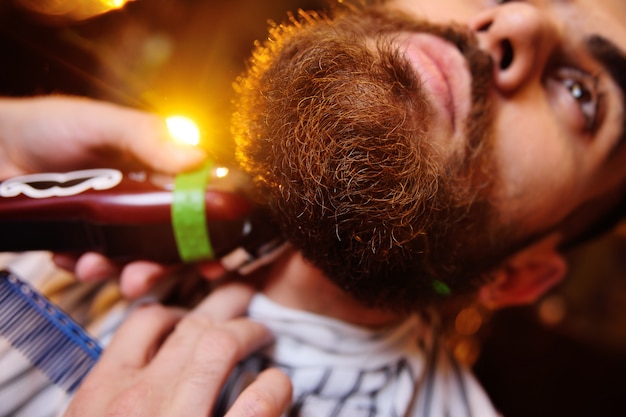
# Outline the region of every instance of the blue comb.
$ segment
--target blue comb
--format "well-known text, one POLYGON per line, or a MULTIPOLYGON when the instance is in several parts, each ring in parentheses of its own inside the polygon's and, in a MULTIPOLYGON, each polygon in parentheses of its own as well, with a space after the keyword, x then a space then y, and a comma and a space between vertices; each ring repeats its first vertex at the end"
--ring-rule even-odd
POLYGON ((85 330, 65 313, 26 283, 7 271, 0 271, 0 337, 4 338, 55 384, 70 394, 75 391, 101 355, 102 349, 98 342, 87 334, 85 330))

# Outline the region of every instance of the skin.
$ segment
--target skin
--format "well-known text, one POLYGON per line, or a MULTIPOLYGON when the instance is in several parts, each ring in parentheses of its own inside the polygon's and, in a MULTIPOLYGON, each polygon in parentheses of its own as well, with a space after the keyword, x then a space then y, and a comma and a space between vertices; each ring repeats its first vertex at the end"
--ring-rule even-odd
MULTIPOLYGON (((491 93, 495 112, 494 129, 495 155, 501 175, 501 186, 495 201, 505 221, 533 231, 545 230, 558 222, 580 205, 616 188, 626 175, 626 148, 613 149, 622 134, 624 111, 623 93, 606 71, 584 48, 584 36, 601 35, 612 41, 622 50, 626 49, 626 10, 618 0, 592 0, 560 1, 546 0, 506 2, 500 5, 493 1, 481 0, 468 1, 448 0, 437 2, 413 0, 391 0, 387 5, 442 23, 453 21, 467 26, 477 33, 481 48, 489 53, 498 64, 503 58, 502 40, 509 40, 514 52, 513 61, 505 68, 495 67, 493 75, 495 82, 491 93), (585 127, 585 113, 566 85, 567 80, 579 78, 583 83, 586 79, 582 72, 597 75, 597 88, 589 81, 590 88, 603 97, 598 116, 597 129, 590 133, 585 127)), ((461 92, 459 102, 466 100, 461 92)), ((460 73, 452 78, 464 76, 460 73)))
MULTIPOLYGON (((168 174, 173 174, 197 167, 207 156, 198 148, 176 144, 171 139, 163 119, 156 115, 100 101, 85 98, 60 96, 0 99, 0 179, 33 172, 62 172, 99 166, 116 167, 123 169, 147 169, 168 174)), ((69 270, 74 270, 79 278, 89 281, 119 277, 123 293, 130 298, 143 294, 171 268, 151 262, 137 261, 124 266, 114 264, 99 254, 89 253, 77 258, 55 254, 57 264, 69 270)), ((209 264, 204 266, 208 276, 218 276, 222 270, 216 265, 209 264)))
POLYGON ((50 96, 31 98, 0 98, 0 179, 31 172, 67 171, 106 164, 108 166, 115 164, 126 167, 143 167, 170 174, 193 168, 205 158, 204 152, 198 149, 175 144, 171 139, 162 118, 140 111, 86 98, 62 96, 50 96))
MULTIPOLYGON (((606 36, 622 48, 626 47, 626 31, 623 26, 625 9, 615 0, 563 2, 543 1, 510 2, 503 5, 488 0, 472 1, 446 0, 439 2, 408 0, 391 0, 388 5, 440 23, 456 22, 476 31, 481 46, 499 63, 502 56, 501 39, 507 39, 513 44, 515 60, 504 70, 496 69, 494 73, 495 84, 491 94, 495 103, 496 152, 503 185, 495 197, 504 221, 538 233, 551 227, 582 203, 614 189, 624 176, 624 149, 619 149, 606 164, 603 160, 618 140, 623 118, 623 94, 592 58, 581 49, 581 36, 595 32, 606 36), (565 55, 584 71, 595 73, 600 71, 598 85, 605 101, 601 125, 592 138, 584 129, 584 113, 563 81, 560 66, 554 69, 554 56, 565 55)), ((133 263, 122 270, 122 288, 126 295, 133 297, 144 293, 164 272, 163 266, 149 263, 133 263)), ((120 269, 97 255, 87 254, 74 265, 79 276, 88 279, 99 279, 116 275, 120 269)), ((437 137, 444 152, 454 152, 464 139, 447 120, 447 116, 436 106, 438 123, 437 137)), ((468 90, 461 88, 455 104, 462 116, 468 90)), ((220 269, 204 267, 208 276, 218 276, 220 269)), ((405 42, 408 54, 412 44, 410 39, 405 42)), ((464 74, 460 72, 458 76, 462 87, 464 74)))
MULTIPOLYGON (((253 291, 240 285, 228 285, 216 291, 190 313, 157 305, 145 306, 136 310, 121 327, 99 361, 84 382, 64 415, 68 417, 89 415, 94 416, 191 416, 210 415, 223 383, 238 361, 271 340, 271 336, 261 324, 242 318, 253 291)), ((230 417, 240 416, 279 417, 291 398, 291 385, 286 375, 274 368, 263 372, 239 396, 226 415, 230 417)))
MULTIPOLYGON (((26 98, 0 98, 0 180, 13 176, 36 172, 63 172, 100 166, 115 167, 124 170, 145 169, 171 175, 198 167, 206 158, 206 154, 200 148, 178 144, 172 140, 163 118, 157 115, 101 101, 81 97, 57 95, 26 98)), ((113 278, 119 280, 122 293, 130 299, 143 295, 161 278, 176 268, 145 261, 137 261, 124 265, 119 265, 96 253, 86 253, 78 258, 62 254, 54 254, 54 260, 58 266, 75 272, 76 277, 84 281, 94 281, 113 278)), ((218 262, 208 262, 198 266, 205 277, 216 278, 223 274, 224 268, 218 262)))
MULTIPOLYGON (((227 285, 216 291, 191 312, 154 305, 142 307, 134 311, 120 329, 66 411, 66 416, 101 415, 154 416, 209 415, 225 380, 239 360, 272 340, 265 327, 242 317, 253 293, 253 289, 240 285, 227 285)), ((32 172, 63 171, 101 165, 111 166, 116 162, 124 162, 121 167, 142 167, 172 174, 195 166, 205 158, 204 153, 193 148, 181 147, 171 142, 162 119, 154 115, 98 101, 74 97, 52 96, 48 97, 17 99, 0 99, 0 178, 32 172)), ((241 393, 228 412, 228 416, 280 416, 291 398, 291 383, 282 372, 272 369, 262 373, 241 393)), ((125 266, 127 276, 137 275, 140 281, 150 280, 151 272, 161 276, 165 270, 160 265, 138 262, 125 266)), ((82 256, 77 265, 92 263, 92 268, 101 274, 114 274, 116 267, 94 254, 82 256)))
MULTIPOLYGON (((582 49, 581 36, 593 33, 603 34, 622 48, 626 48, 626 12, 618 0, 580 0, 576 2, 537 1, 521 2, 500 6, 485 0, 446 0, 435 2, 426 1, 394 0, 389 5, 442 22, 453 21, 467 25, 477 32, 482 47, 491 53, 497 63, 503 58, 502 40, 507 39, 515 51, 513 63, 494 72, 495 86, 492 93, 496 108, 495 131, 497 160, 504 179, 495 200, 501 209, 503 219, 535 231, 545 230, 557 223, 582 203, 615 189, 626 173, 625 150, 621 147, 606 160, 620 137, 624 115, 623 93, 590 55, 582 49), (571 60, 585 71, 595 73, 600 72, 598 85, 606 101, 603 108, 602 122, 592 136, 586 131, 583 113, 559 71, 554 72, 554 57, 564 55, 568 57, 568 72, 571 60)), ((265 291, 270 298, 289 306, 323 314, 361 325, 377 326, 399 319, 385 311, 364 308, 328 282, 323 275, 296 252, 290 252, 272 267, 265 291), (298 280, 287 279, 294 276, 298 271, 298 280)), ((558 237, 551 235, 549 239, 527 249, 507 262, 506 274, 498 276, 496 283, 519 283, 516 277, 524 276, 526 265, 536 262, 535 252, 550 259, 559 259, 554 250, 558 237)), ((481 291, 493 306, 502 306, 502 300, 509 304, 532 301, 536 294, 524 287, 515 286, 525 298, 504 299, 502 287, 496 286, 481 291)), ((564 275, 564 265, 549 261, 543 283, 553 283, 564 275)), ((159 336, 165 333, 178 318, 165 318, 153 331, 159 336)), ((118 380, 110 373, 94 370, 92 381, 118 380)), ((149 380, 150 372, 144 360, 138 366, 135 362, 131 377, 138 368, 149 380)), ((155 338, 150 336, 140 357, 153 350, 155 338)), ((444 143, 453 152, 462 136, 444 143)), ((108 387, 110 398, 116 399, 119 392, 116 387, 108 387)), ((98 383, 86 381, 86 387, 94 390, 98 383)), ((111 360, 127 351, 110 352, 111 360)), ((455 128, 443 126, 442 131, 455 132, 455 128)), ((124 369, 113 369, 113 374, 124 373, 124 369)), ((545 284, 538 292, 546 291, 545 284)), ((444 114, 438 116, 445 122, 444 114)), ((408 39, 407 48, 413 43, 408 39)), ((170 348, 168 343, 161 349, 170 348)))
MULTIPOLYGON (((481 1, 451 0, 440 2, 396 0, 391 5, 444 22, 453 19, 477 31, 480 44, 499 63, 503 56, 502 40, 506 39, 513 45, 514 57, 513 62, 494 71, 495 84, 491 94, 495 104, 494 135, 495 155, 502 178, 495 200, 504 220, 537 232, 551 228, 582 204, 616 188, 625 175, 624 150, 620 148, 607 160, 620 137, 624 115, 623 93, 592 57, 581 48, 581 35, 599 32, 626 48, 626 35, 622 23, 626 17, 616 1, 580 1, 575 6, 570 2, 521 2, 498 7, 481 1), (569 71, 572 60, 586 71, 600 73, 598 84, 605 101, 601 121, 591 135, 585 128, 584 109, 577 104, 554 56, 571 56, 564 71, 569 71)), ((378 309, 365 308, 345 293, 329 283, 326 277, 296 251, 290 251, 271 267, 264 291, 270 298, 287 306, 322 314, 360 325, 376 327, 401 319, 401 315, 378 309)), ((555 250, 560 235, 553 234, 506 260, 504 266, 496 271, 494 283, 481 288, 478 297, 493 308, 532 301, 564 276, 566 268, 563 259, 555 250)), ((446 104, 435 105, 436 117, 444 125, 437 131, 442 141, 442 148, 455 153, 464 140, 454 125, 455 118, 446 113, 446 104)), ((462 117, 465 90, 454 98, 462 117)), ((415 40, 405 39, 404 44, 409 52, 415 40)))
MULTIPOLYGON (((617 0, 584 0, 561 2, 543 0, 507 3, 502 5, 487 0, 473 1, 447 0, 440 2, 405 0, 391 0, 388 5, 440 23, 453 22, 465 25, 476 32, 481 46, 499 63, 503 56, 502 41, 507 39, 514 49, 514 61, 503 69, 496 66, 492 95, 495 105, 496 158, 503 178, 502 185, 494 199, 501 211, 503 220, 537 232, 550 228, 582 203, 613 190, 625 175, 624 148, 611 151, 619 138, 623 119, 623 94, 606 72, 582 47, 581 37, 591 34, 600 34, 610 39, 622 49, 626 48, 626 30, 622 23, 626 13, 617 0), (570 66, 581 72, 599 73, 597 85, 605 100, 598 125, 592 136, 584 129, 586 108, 580 107, 564 80, 573 79, 570 66), (567 57, 568 65, 561 65, 563 56, 567 57), (611 159, 605 160, 612 151, 611 159)), ((160 265, 135 263, 125 269, 133 279, 121 279, 127 296, 141 295, 164 271, 160 265)), ((91 279, 114 275, 119 269, 94 255, 82 257, 75 266, 79 275, 91 279)), ((437 114, 442 148, 452 152, 463 142, 455 127, 446 125, 446 114, 437 114)), ((461 88, 455 103, 462 115, 467 91, 461 88)), ((50 169, 44 165, 25 166, 20 162, 20 170, 50 169)), ((142 155, 149 149, 131 149, 131 153, 142 155)), ((407 54, 414 43, 409 38, 406 42, 407 54)), ((93 146, 89 150, 85 155, 93 156, 93 146)))
MULTIPOLYGON (((588 0, 566 1, 542 0, 505 2, 501 4, 494 0, 445 0, 438 2, 422 0, 390 0, 387 5, 439 23, 457 23, 468 27, 477 34, 480 46, 499 64, 503 57, 502 40, 509 40, 514 52, 513 62, 504 69, 495 66, 491 98, 494 104, 494 150, 501 181, 493 200, 501 215, 501 222, 527 234, 541 234, 551 229, 582 204, 615 192, 626 174, 626 151, 623 146, 614 149, 623 127, 624 111, 623 94, 604 68, 583 48, 583 37, 593 34, 603 35, 622 49, 626 49, 626 11, 618 0, 588 0), (578 103, 567 86, 573 81, 578 81, 602 98, 596 129, 591 133, 587 131, 585 117, 593 114, 588 103, 578 103), (597 75, 597 84, 589 80, 585 73, 597 75)), ((435 100, 435 127, 431 132, 445 156, 459 150, 465 139, 459 127, 460 121, 467 110, 469 92, 465 73, 452 56, 448 80, 455 88, 455 122, 435 100)), ((127 296, 134 297, 142 294, 164 273, 163 267, 155 264, 135 263, 122 270, 122 289, 127 296)), ((118 274, 119 267, 94 254, 88 254, 74 266, 79 276, 88 279, 100 279, 118 274)), ((403 39, 400 46, 406 49, 409 59, 419 55, 420 45, 410 39, 403 39)), ((216 277, 222 270, 211 265, 203 267, 207 276, 216 277)), ((433 88, 427 84, 433 97, 438 97, 433 88)), ((416 61, 416 70, 421 71, 420 63, 416 61)))
MULTIPOLYGON (((609 40, 619 49, 624 49, 623 11, 611 10, 615 2, 510 2, 502 5, 475 2, 458 8, 464 12, 455 17, 455 6, 462 2, 445 2, 393 1, 386 4, 422 17, 429 17, 428 13, 442 12, 436 19, 441 23, 452 21, 466 27, 476 35, 479 45, 494 61, 493 84, 489 93, 494 112, 492 142, 497 184, 492 199, 501 223, 521 241, 545 237, 529 248, 506 259, 494 271, 484 271, 493 276, 498 291, 479 291, 489 295, 490 305, 497 306, 531 301, 564 276, 565 268, 562 258, 555 249, 560 242, 558 230, 563 220, 584 205, 608 195, 621 193, 623 187, 625 150, 622 145, 624 112, 623 77, 619 73, 623 67, 623 52, 618 54, 617 69, 605 64, 594 49, 589 47, 589 38, 600 36, 609 40), (515 296, 508 294, 500 305, 497 298, 506 293, 505 288, 515 289, 515 296)), ((405 36, 400 32, 396 44, 406 55, 428 90, 436 124, 429 132, 431 141, 441 144, 442 156, 463 152, 467 138, 459 126, 459 120, 466 120, 470 95, 466 68, 458 62, 458 55, 437 45, 437 40, 419 33, 405 36), (452 99, 446 99, 446 83, 450 87, 452 99)), ((297 298, 297 289, 280 299, 296 308, 299 301, 315 312, 333 314, 310 300, 289 301, 297 298)), ((346 311, 334 306, 329 309, 345 319, 346 311)))

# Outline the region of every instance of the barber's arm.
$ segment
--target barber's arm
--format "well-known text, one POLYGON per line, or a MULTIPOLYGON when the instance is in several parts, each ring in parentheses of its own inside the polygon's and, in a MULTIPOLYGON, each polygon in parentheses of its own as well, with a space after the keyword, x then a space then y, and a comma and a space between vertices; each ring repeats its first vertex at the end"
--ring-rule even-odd
MULTIPOLYGON (((140 417, 209 416, 226 379, 237 362, 269 341, 271 336, 262 325, 241 317, 252 295, 252 290, 239 284, 234 284, 218 289, 190 313, 158 306, 147 306, 135 311, 119 330, 99 361, 81 386, 66 412, 65 417, 88 416, 92 417, 118 415, 140 417)), ((291 400, 291 385, 286 375, 275 369, 269 369, 260 374, 257 379, 242 392, 226 415, 230 417, 242 416, 277 417, 281 415, 291 400)))

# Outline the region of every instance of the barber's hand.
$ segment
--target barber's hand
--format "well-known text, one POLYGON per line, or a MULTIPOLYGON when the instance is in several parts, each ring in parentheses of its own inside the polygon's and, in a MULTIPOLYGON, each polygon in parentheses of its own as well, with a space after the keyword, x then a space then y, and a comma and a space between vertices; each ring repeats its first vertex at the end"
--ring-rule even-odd
MULTIPOLYGON (((94 253, 85 253, 77 259, 63 255, 55 255, 54 260, 57 265, 73 272, 79 280, 89 282, 111 279, 119 279, 120 291, 126 298, 133 299, 145 294, 162 278, 180 266, 168 266, 149 261, 136 261, 123 265, 114 262, 100 254, 94 253)), ((226 271, 219 261, 206 261, 195 265, 205 278, 211 280, 220 278, 226 271)))
MULTIPOLYGON (((97 364, 81 386, 64 417, 132 416, 139 417, 209 416, 224 382, 237 362, 269 341, 271 337, 262 325, 242 317, 253 291, 236 283, 217 290, 191 313, 155 306, 140 307, 121 327, 97 364)), ((242 392, 227 414, 228 417, 242 416, 277 417, 283 413, 291 398, 291 385, 285 374, 275 369, 269 369, 260 374, 258 378, 242 392)))
POLYGON ((194 147, 175 144, 172 140, 163 119, 153 114, 93 99, 67 96, 43 96, 31 98, 0 98, 0 178, 35 172, 62 172, 97 166, 118 167, 144 167, 166 173, 174 173, 189 169, 201 163, 205 156, 204 152, 194 147))
MULTIPOLYGON (((148 169, 170 174, 193 168, 205 159, 204 152, 194 147, 179 145, 172 141, 163 119, 153 114, 101 101, 79 97, 57 95, 28 98, 0 98, 0 179, 33 172, 62 172, 98 166, 127 169, 148 169)), ((157 280, 168 272, 167 267, 151 262, 134 262, 127 265, 118 265, 99 255, 89 253, 79 258, 67 256, 57 256, 55 260, 59 266, 74 271, 79 279, 90 281, 120 277, 122 293, 130 298, 140 296, 150 289, 157 280)), ((219 271, 213 274, 208 277, 219 275, 219 271)))

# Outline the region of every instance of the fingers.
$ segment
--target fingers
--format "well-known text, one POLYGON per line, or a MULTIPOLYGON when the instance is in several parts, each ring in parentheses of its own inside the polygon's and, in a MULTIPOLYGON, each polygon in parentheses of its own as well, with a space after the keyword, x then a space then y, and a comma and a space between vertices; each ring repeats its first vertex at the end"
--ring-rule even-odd
MULTIPOLYGON (((266 328, 259 324, 246 319, 238 319, 212 326, 201 332, 193 342, 193 349, 187 354, 185 364, 176 368, 178 382, 171 392, 173 398, 166 404, 173 415, 199 415, 205 410, 212 410, 217 398, 228 376, 236 364, 251 352, 256 350, 269 341, 270 336, 266 328)), ((186 353, 181 344, 177 344, 178 349, 170 351, 169 360, 176 358, 182 353, 186 353)), ((180 325, 199 325, 197 320, 186 321, 180 325)), ((164 356, 163 363, 168 363, 164 356)))
POLYGON ((76 277, 82 281, 89 282, 120 277, 120 290, 126 298, 133 299, 146 294, 160 278, 164 277, 171 269, 158 263, 146 261, 137 261, 129 263, 121 268, 114 262, 102 255, 90 252, 82 255, 75 261, 71 257, 60 255, 55 255, 55 262, 59 266, 69 270, 74 270, 76 277))
POLYGON ((97 366, 101 365, 110 371, 140 368, 146 366, 151 360, 163 340, 184 316, 184 310, 168 308, 155 304, 140 307, 135 310, 116 332, 110 345, 105 351, 97 366))
POLYGON ((79 279, 86 282, 95 281, 116 277, 119 273, 119 269, 115 263, 102 255, 92 252, 88 252, 79 257, 74 266, 74 272, 79 279))
POLYGON ((139 160, 154 170, 171 174, 175 174, 179 172, 188 170, 201 164, 206 158, 206 154, 198 148, 187 145, 180 145, 173 143, 168 137, 167 141, 161 142, 159 146, 155 146, 153 140, 147 140, 131 141, 131 152, 138 157, 139 160))
POLYGON ((206 159, 206 153, 199 148, 193 146, 175 143, 170 135, 163 119, 154 115, 119 107, 112 107, 111 112, 124 112, 126 117, 117 117, 113 120, 119 120, 123 122, 119 129, 117 138, 120 149, 125 149, 132 155, 147 166, 159 172, 174 173, 193 168, 206 159))
POLYGON ((216 280, 220 278, 227 272, 225 267, 218 261, 207 261, 205 262, 201 262, 198 264, 198 268, 202 276, 209 280, 216 280))
POLYGON ((213 363, 208 366, 221 370, 224 364, 229 367, 246 354, 258 347, 269 340, 269 334, 265 328, 248 320, 232 320, 243 315, 252 296, 252 290, 241 284, 229 284, 217 289, 182 320, 164 343, 157 355, 154 362, 159 364, 157 368, 159 372, 172 372, 167 364, 174 364, 179 367, 180 358, 194 358, 194 354, 199 356, 196 360, 216 360, 222 363, 213 363))
MULTIPOLYGON (((125 415, 150 416, 152 410, 149 397, 138 397, 136 393, 144 387, 152 387, 151 383, 160 383, 149 379, 145 384, 146 376, 144 367, 151 359, 160 342, 182 317, 183 312, 155 305, 141 308, 135 311, 125 323, 119 328, 110 344, 78 390, 66 412, 64 417, 75 417, 86 416, 97 417, 109 415, 125 415), (120 407, 127 411, 128 407, 142 412, 114 414, 120 407)), ((168 387, 159 385, 155 388, 158 392, 168 387)))
POLYGON ((246 417, 250 416, 261 417, 277 417, 281 416, 286 408, 290 403, 292 396, 292 385, 288 377, 281 371, 277 369, 269 369, 262 372, 240 395, 227 413, 225 417, 246 417))
POLYGON ((252 290, 240 284, 232 284, 217 290, 182 320, 178 324, 174 332, 167 339, 149 367, 155 379, 175 379, 176 383, 168 394, 170 398, 165 405, 168 411, 167 415, 202 415, 203 410, 212 409, 223 385, 236 363, 271 340, 271 335, 264 326, 244 318, 236 318, 244 313, 252 295, 252 290))
POLYGON ((105 164, 109 166, 122 160, 158 171, 172 174, 198 166, 206 157, 205 152, 196 147, 174 143, 162 117, 127 107, 92 99, 66 96, 44 96, 35 98, 0 100, 1 114, 0 138, 13 138, 2 143, 3 147, 11 156, 11 160, 1 166, 5 176, 22 172, 62 171, 105 164))
POLYGON ((172 269, 157 263, 148 261, 135 261, 124 266, 120 275, 120 289, 123 295, 127 298, 133 299, 145 294, 150 290, 159 279, 163 277, 172 269))
POLYGON ((194 309, 195 312, 210 317, 219 322, 244 315, 251 300, 254 294, 254 290, 249 286, 239 283, 233 282, 217 288, 194 309))
MULTIPOLYGON (((98 363, 80 388, 68 410, 67 416, 88 415, 94 417, 109 415, 124 415, 140 417, 209 416, 227 378, 239 361, 271 340, 270 332, 262 325, 242 317, 253 294, 252 290, 240 284, 230 284, 217 290, 190 313, 159 306, 148 306, 136 310, 120 328, 98 363)), ((231 415, 249 416, 249 410, 257 410, 259 416, 278 416, 291 396, 291 387, 283 373, 273 371, 263 374, 257 381, 249 386, 240 400, 236 402, 231 415)))

